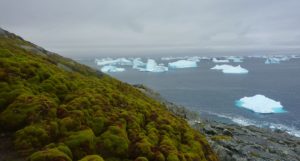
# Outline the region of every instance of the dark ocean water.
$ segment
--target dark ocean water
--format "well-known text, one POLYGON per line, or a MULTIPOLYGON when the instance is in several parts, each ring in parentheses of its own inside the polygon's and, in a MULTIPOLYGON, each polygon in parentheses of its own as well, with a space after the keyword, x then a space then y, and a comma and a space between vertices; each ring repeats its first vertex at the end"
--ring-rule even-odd
MULTIPOLYGON (((249 70, 249 74, 224 74, 219 71, 209 69, 217 64, 207 60, 202 60, 198 63, 199 67, 195 68, 189 68, 172 70, 162 73, 157 73, 141 72, 128 68, 125 72, 115 73, 109 73, 111 76, 131 84, 144 84, 160 93, 163 97, 172 102, 185 106, 193 111, 200 112, 202 117, 238 123, 244 125, 252 125, 275 128, 286 130, 292 134, 300 136, 300 59, 293 59, 276 64, 264 64, 265 59, 257 58, 247 58, 241 63, 229 63, 235 65, 240 65, 249 70), (275 114, 260 114, 241 108, 235 107, 235 101, 245 96, 252 96, 256 94, 261 94, 280 102, 288 112, 275 114)), ((95 64, 93 59, 81 60, 78 62, 86 64, 95 68, 99 68, 95 64)), ((161 62, 166 64, 166 62, 161 62)))

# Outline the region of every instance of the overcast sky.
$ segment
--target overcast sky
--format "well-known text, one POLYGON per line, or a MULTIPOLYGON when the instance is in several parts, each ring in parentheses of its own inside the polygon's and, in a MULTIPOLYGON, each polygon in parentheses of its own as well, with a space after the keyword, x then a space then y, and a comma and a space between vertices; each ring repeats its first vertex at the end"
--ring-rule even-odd
POLYGON ((255 54, 255 51, 262 51, 286 53, 292 51, 299 51, 300 43, 300 0, 0 0, 0 27, 20 35, 26 39, 35 43, 51 51, 58 52, 63 55, 71 56, 78 55, 96 55, 121 54, 125 55, 140 54, 202 54, 211 51, 226 53, 236 51, 240 53, 249 51, 255 54))

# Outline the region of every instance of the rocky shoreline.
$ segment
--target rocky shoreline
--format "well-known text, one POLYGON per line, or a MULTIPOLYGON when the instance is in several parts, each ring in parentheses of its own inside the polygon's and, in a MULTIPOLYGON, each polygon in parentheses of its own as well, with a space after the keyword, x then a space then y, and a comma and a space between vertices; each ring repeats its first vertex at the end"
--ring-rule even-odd
POLYGON ((256 127, 254 126, 243 126, 232 124, 226 124, 210 120, 204 120, 200 122, 196 122, 191 126, 200 131, 207 136, 207 138, 214 151, 215 151, 221 161, 288 161, 300 161, 300 138, 292 136, 285 132, 280 130, 274 130, 256 127))
POLYGON ((291 135, 281 130, 274 130, 252 126, 243 126, 235 124, 228 124, 211 120, 205 120, 200 118, 198 114, 183 107, 167 101, 156 92, 142 85, 133 85, 137 88, 149 96, 159 101, 167 106, 168 108, 174 115, 185 118, 193 128, 205 134, 211 146, 221 161, 300 161, 300 138, 291 135))

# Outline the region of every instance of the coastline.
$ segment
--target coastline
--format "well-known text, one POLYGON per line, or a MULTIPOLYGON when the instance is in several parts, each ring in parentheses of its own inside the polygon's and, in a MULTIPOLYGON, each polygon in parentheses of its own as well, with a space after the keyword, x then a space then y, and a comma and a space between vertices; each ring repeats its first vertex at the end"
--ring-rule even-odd
POLYGON ((264 128, 251 125, 242 126, 242 125, 231 123, 227 123, 210 119, 201 118, 198 113, 191 111, 184 107, 175 104, 166 100, 160 96, 160 94, 150 89, 143 85, 133 85, 137 88, 149 96, 166 105, 171 112, 175 115, 186 119, 193 128, 203 134, 205 134, 211 146, 221 161, 242 161, 246 160, 261 161, 271 160, 292 161, 299 161, 300 159, 300 138, 289 134, 285 131, 277 129, 264 128))

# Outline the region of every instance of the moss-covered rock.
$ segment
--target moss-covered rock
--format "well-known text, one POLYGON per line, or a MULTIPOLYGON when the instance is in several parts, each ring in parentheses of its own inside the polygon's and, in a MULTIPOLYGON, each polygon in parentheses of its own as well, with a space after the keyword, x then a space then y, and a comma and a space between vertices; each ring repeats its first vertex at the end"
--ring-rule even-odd
POLYGON ((149 160, 145 157, 138 157, 133 161, 147 161, 149 160))
POLYGON ((90 155, 86 156, 83 158, 78 161, 104 161, 103 158, 98 155, 90 155))
POLYGON ((23 150, 28 149, 26 150, 32 151, 37 148, 40 148, 47 144, 50 140, 50 136, 49 138, 48 132, 39 125, 30 125, 16 132, 15 139, 14 143, 16 148, 20 150, 23 150))
POLYGON ((117 126, 110 126, 101 136, 97 138, 97 147, 100 153, 101 153, 105 156, 111 155, 113 154, 116 156, 124 157, 128 156, 129 141, 127 137, 126 131, 122 128, 117 126))
POLYGON ((36 152, 31 155, 28 160, 31 161, 72 161, 72 160, 68 155, 56 148, 52 148, 54 149, 48 149, 36 152))
POLYGON ((86 155, 91 154, 94 152, 95 146, 95 136, 92 130, 90 129, 84 129, 86 130, 76 131, 78 132, 73 132, 66 138, 64 142, 71 150, 75 159, 79 159, 86 155))

